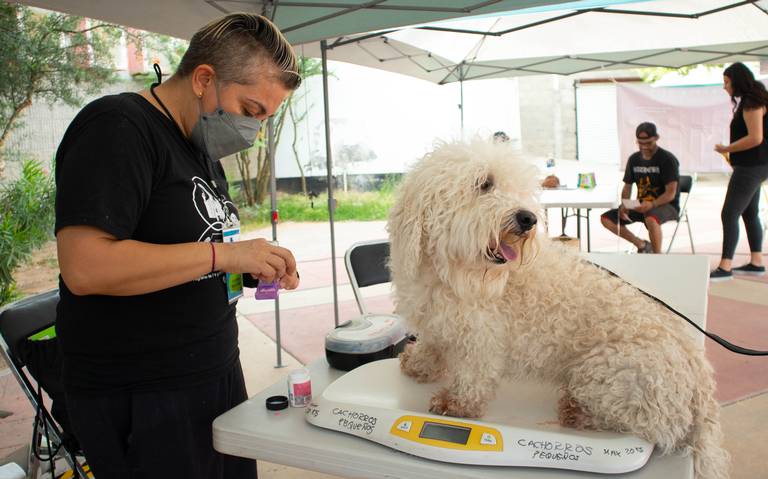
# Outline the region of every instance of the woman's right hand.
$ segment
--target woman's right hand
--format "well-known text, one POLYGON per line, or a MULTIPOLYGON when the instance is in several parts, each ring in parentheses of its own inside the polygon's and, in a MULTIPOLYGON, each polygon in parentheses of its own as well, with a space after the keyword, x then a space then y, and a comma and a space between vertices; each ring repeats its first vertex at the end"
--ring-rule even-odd
POLYGON ((216 270, 232 273, 249 273, 260 281, 271 282, 278 280, 282 283, 293 285, 293 281, 285 281, 290 277, 296 277, 296 263, 293 254, 287 249, 279 246, 275 246, 263 239, 255 239, 229 243, 215 243, 217 255, 216 270))

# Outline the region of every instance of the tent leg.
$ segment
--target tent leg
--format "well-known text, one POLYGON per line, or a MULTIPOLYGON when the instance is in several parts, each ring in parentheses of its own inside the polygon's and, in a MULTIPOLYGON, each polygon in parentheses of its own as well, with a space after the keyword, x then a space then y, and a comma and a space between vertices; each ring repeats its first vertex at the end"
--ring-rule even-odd
POLYGON ((326 152, 327 183, 328 193, 328 204, 331 241, 331 260, 333 285, 334 320, 335 326, 339 326, 339 315, 337 281, 335 241, 334 219, 335 205, 333 194, 332 160, 329 103, 328 79, 327 58, 327 43, 324 39, 321 43, 324 113, 326 152))
POLYGON ((460 102, 459 106, 460 114, 460 130, 461 138, 464 139, 464 102, 463 81, 460 81, 460 102))
MULTIPOLYGON (((274 148, 275 148, 274 139, 274 119, 270 117, 267 124, 268 128, 268 150, 270 170, 270 191, 271 213, 272 235, 272 241, 277 241, 277 225, 278 217, 277 212, 276 185, 276 172, 274 148)), ((279 295, 275 297, 275 310, 276 354, 276 368, 284 367, 281 354, 282 353, 281 336, 280 316, 279 295)))

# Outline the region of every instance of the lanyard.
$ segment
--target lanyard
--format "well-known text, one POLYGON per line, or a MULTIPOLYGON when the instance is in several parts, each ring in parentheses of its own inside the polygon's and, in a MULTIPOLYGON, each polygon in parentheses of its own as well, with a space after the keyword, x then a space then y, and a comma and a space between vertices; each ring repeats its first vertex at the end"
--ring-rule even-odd
MULTIPOLYGON (((150 91, 152 95, 173 124, 176 130, 187 143, 189 142, 177 122, 175 121, 173 116, 164 104, 155 93, 154 89, 159 86, 162 80, 162 73, 159 65, 156 63, 152 65, 157 76, 157 81, 150 86, 150 91)), ((213 186, 215 194, 222 203, 225 204, 226 197, 220 192, 219 187, 214 178, 214 173, 211 160, 204 153, 203 157, 203 161, 210 184, 213 186)))

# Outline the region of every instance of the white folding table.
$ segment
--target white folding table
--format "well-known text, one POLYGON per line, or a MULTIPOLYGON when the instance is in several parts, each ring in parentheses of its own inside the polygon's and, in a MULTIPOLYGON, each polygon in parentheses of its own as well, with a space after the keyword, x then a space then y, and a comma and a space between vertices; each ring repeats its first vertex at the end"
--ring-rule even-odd
POLYGON ((565 223, 568 217, 575 216, 577 223, 577 236, 581 244, 581 220, 586 219, 586 229, 587 252, 591 251, 590 222, 590 215, 591 209, 608 209, 618 207, 620 199, 620 190, 623 185, 621 174, 615 165, 610 165, 570 160, 556 160, 554 168, 544 169, 542 161, 538 162, 538 168, 545 170, 545 174, 553 174, 559 177, 562 187, 554 189, 543 189, 540 198, 540 202, 545 211, 550 208, 557 208, 561 209, 562 230, 564 235, 565 223), (594 173, 596 180, 596 187, 589 189, 577 188, 578 177, 579 173, 594 173), (573 214, 568 213, 569 208, 573 210, 573 214))
POLYGON ((562 218, 564 231, 565 220, 568 216, 567 209, 574 209, 577 223, 577 236, 581 241, 581 222, 582 218, 586 219, 586 229, 587 252, 591 252, 590 223, 590 215, 591 209, 598 208, 608 209, 617 207, 619 203, 619 185, 614 183, 601 185, 591 189, 572 188, 562 189, 544 189, 540 197, 540 202, 543 208, 559 208, 563 211, 562 218), (585 215, 581 211, 585 209, 585 215))
MULTIPOLYGON (((350 478, 393 479, 498 479, 530 478, 541 479, 596 478, 602 475, 567 470, 458 465, 422 459, 349 435, 312 426, 305 421, 303 409, 291 408, 276 413, 265 409, 265 399, 269 396, 286 393, 286 381, 279 381, 216 419, 213 424, 213 441, 215 449, 226 454, 257 459, 350 478)), ((584 257, 620 275, 626 280, 658 297, 703 327, 706 321, 708 270, 708 259, 704 256, 674 255, 633 255, 610 253, 592 253, 584 257)), ((612 477, 639 479, 655 479, 662 478, 693 479, 692 458, 679 455, 662 456, 655 452, 647 464, 640 470, 612 477)), ((345 373, 329 367, 323 358, 309 366, 314 391, 317 395, 330 383, 345 373)), ((556 417, 554 406, 556 399, 553 395, 549 404, 527 404, 528 408, 538 408, 537 414, 550 414, 556 417)), ((703 342, 700 333, 696 339, 703 342)), ((697 334, 691 327, 691 334, 697 334)))

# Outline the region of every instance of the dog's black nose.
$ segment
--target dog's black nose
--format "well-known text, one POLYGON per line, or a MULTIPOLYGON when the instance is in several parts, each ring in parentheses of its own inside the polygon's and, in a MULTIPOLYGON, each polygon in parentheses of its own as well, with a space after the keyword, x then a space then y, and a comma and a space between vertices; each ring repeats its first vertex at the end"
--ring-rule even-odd
POLYGON ((527 210, 519 210, 515 215, 516 221, 520 229, 524 232, 531 230, 537 223, 537 219, 535 214, 527 210))

